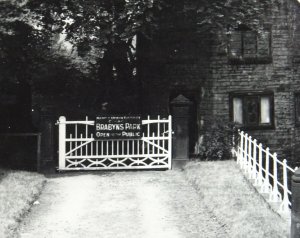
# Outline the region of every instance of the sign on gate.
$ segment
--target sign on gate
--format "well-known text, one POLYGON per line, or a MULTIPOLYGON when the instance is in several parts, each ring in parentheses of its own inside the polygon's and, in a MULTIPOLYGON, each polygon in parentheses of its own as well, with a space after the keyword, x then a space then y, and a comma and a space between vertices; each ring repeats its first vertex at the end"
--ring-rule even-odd
POLYGON ((97 116, 95 122, 95 139, 101 140, 102 139, 137 139, 141 138, 141 120, 140 116, 97 116))

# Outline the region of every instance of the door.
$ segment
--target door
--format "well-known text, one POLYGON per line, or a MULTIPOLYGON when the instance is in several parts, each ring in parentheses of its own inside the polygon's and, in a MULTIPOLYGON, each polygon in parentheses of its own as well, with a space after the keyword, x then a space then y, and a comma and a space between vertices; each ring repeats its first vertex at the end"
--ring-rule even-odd
POLYGON ((187 98, 181 94, 171 101, 171 111, 173 118, 174 137, 173 142, 173 158, 177 160, 186 160, 189 158, 190 148, 191 148, 190 143, 191 135, 190 131, 191 127, 191 110, 193 103, 187 98))

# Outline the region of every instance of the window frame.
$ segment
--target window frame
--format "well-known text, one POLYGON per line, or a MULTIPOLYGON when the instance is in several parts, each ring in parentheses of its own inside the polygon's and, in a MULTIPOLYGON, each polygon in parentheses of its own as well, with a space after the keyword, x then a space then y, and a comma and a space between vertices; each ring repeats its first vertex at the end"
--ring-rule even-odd
POLYGON ((264 31, 269 33, 269 37, 268 42, 269 53, 268 56, 259 56, 258 51, 259 53, 258 46, 259 36, 257 32, 253 30, 252 31, 249 27, 242 25, 235 29, 232 29, 233 32, 241 32, 241 50, 241 56, 233 56, 229 53, 231 53, 231 39, 232 35, 229 35, 228 48, 228 59, 229 63, 234 64, 267 64, 272 63, 273 59, 272 54, 272 29, 271 25, 265 25, 263 29, 264 31), (256 40, 255 43, 255 56, 253 57, 245 57, 244 55, 245 35, 249 32, 253 32, 255 35, 256 40))
POLYGON ((236 124, 239 128, 247 130, 275 129, 275 122, 274 101, 274 93, 271 91, 245 91, 243 92, 230 92, 229 95, 229 103, 230 103, 229 107, 230 121, 236 124), (245 99, 252 97, 257 97, 258 107, 258 123, 254 125, 249 125, 245 124, 246 113, 246 109, 244 105, 245 99), (264 97, 268 97, 270 100, 270 123, 260 123, 261 119, 261 98, 264 97), (233 121, 234 117, 234 107, 233 102, 234 98, 241 98, 242 100, 242 115, 243 123, 241 124, 233 121))
POLYGON ((297 106, 299 101, 299 106, 300 104, 300 91, 298 91, 294 93, 294 103, 295 107, 294 105, 295 115, 295 125, 298 127, 300 127, 300 119, 298 121, 298 116, 296 115, 299 115, 299 119, 300 117, 300 107, 299 110, 297 106))

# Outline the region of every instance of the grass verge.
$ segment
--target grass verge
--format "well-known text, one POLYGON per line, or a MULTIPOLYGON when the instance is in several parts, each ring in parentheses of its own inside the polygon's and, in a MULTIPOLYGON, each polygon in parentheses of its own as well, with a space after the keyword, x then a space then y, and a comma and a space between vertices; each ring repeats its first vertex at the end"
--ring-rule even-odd
POLYGON ((0 169, 0 183, 2 179, 7 175, 7 171, 1 168, 0 169))
POLYGON ((31 172, 19 171, 9 171, 0 169, 0 232, 0 237, 3 238, 13 237, 16 229, 19 223, 24 216, 29 210, 33 203, 39 195, 43 187, 46 180, 44 176, 40 174, 31 172))
POLYGON ((277 214, 272 211, 269 206, 250 184, 246 180, 236 165, 234 161, 195 162, 191 162, 186 165, 184 169, 186 175, 188 179, 195 187, 198 191, 203 201, 219 222, 223 224, 227 234, 231 237, 268 238, 285 237, 289 237, 289 224, 285 221, 277 214))

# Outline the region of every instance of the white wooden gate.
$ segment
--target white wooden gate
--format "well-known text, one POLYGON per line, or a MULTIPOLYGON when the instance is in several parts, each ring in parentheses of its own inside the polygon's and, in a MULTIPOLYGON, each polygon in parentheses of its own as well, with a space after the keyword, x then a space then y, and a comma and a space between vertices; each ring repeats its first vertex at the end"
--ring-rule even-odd
POLYGON ((165 169, 171 169, 172 133, 172 123, 171 116, 162 120, 159 115, 156 119, 150 119, 149 116, 146 120, 142 120, 143 134, 141 139, 119 139, 95 140, 93 135, 95 122, 87 119, 84 121, 67 121, 65 117, 61 116, 58 121, 59 129, 59 163, 58 170, 106 170, 129 169, 152 169, 156 168, 165 169))

